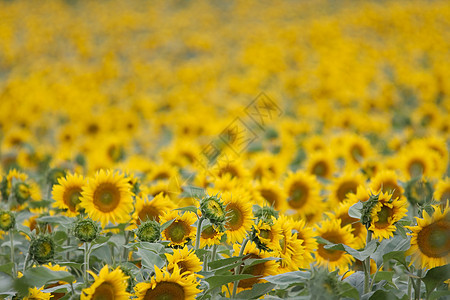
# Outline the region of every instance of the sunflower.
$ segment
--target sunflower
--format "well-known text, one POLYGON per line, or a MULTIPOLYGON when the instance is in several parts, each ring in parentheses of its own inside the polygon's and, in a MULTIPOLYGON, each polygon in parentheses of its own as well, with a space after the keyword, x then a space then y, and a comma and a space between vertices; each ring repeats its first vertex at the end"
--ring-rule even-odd
POLYGON ((365 181, 362 174, 345 173, 337 178, 335 178, 333 183, 330 187, 329 204, 331 205, 335 205, 338 203, 343 202, 347 198, 349 193, 356 194, 358 186, 362 185, 364 186, 365 181))
POLYGON ((88 288, 82 290, 81 296, 81 300, 98 299, 114 299, 125 300, 132 296, 126 290, 128 285, 127 281, 129 277, 125 275, 119 267, 114 270, 110 272, 107 264, 100 271, 98 276, 94 273, 90 271, 89 272, 94 278, 94 283, 88 288))
POLYGON ((420 177, 434 177, 435 175, 433 157, 434 155, 438 155, 434 151, 425 148, 411 147, 407 147, 401 152, 400 156, 401 168, 405 178, 409 180, 420 177))
POLYGON ((322 204, 321 198, 319 194, 320 192, 320 186, 315 176, 309 174, 302 171, 299 171, 295 173, 290 173, 284 183, 285 191, 287 195, 287 200, 289 208, 295 210, 296 212, 309 213, 313 213, 316 211, 321 210, 322 204))
POLYGON ((252 241, 254 241, 260 249, 267 251, 280 251, 281 249, 280 241, 282 238, 282 232, 281 225, 279 222, 279 220, 274 217, 270 217, 272 218, 267 220, 259 219, 257 223, 254 224, 252 234, 252 241))
POLYGON ((268 205, 273 206, 277 210, 283 212, 286 210, 287 206, 285 193, 282 187, 278 183, 274 181, 270 181, 266 179, 263 179, 259 182, 257 182, 253 190, 255 193, 255 200, 257 204, 261 206, 268 205))
MULTIPOLYGON (((352 229, 350 226, 342 227, 340 219, 334 219, 332 220, 326 220, 321 222, 319 226, 316 227, 317 231, 317 235, 334 244, 342 243, 355 249, 355 241, 352 233, 352 229)), ((341 272, 347 270, 354 260, 352 256, 348 254, 344 251, 325 249, 323 244, 319 244, 316 257, 316 265, 327 267, 329 271, 333 271, 338 268, 339 268, 341 272)))
POLYGON ((300 266, 300 268, 309 268, 311 263, 314 261, 313 253, 317 250, 318 246, 317 240, 315 238, 316 235, 312 227, 308 227, 303 219, 293 221, 292 227, 293 231, 297 233, 296 238, 302 242, 302 246, 304 247, 303 262, 300 266))
POLYGON ((202 270, 202 263, 195 253, 193 249, 189 250, 187 246, 180 249, 174 249, 173 254, 165 254, 168 264, 167 269, 171 274, 174 270, 175 265, 179 266, 181 276, 191 275, 202 270))
POLYGON ((438 206, 433 206, 435 210, 433 215, 431 216, 424 210, 422 219, 416 217, 417 222, 417 226, 405 226, 412 231, 411 236, 411 248, 405 253, 408 255, 412 255, 412 262, 418 263, 421 268, 426 268, 430 269, 436 267, 445 265, 450 262, 450 220, 449 208, 448 203, 444 209, 438 206))
MULTIPOLYGON (((256 277, 240 280, 238 284, 237 291, 238 292, 252 288, 255 284, 265 282, 267 282, 261 278, 271 275, 277 274, 278 268, 279 266, 277 262, 273 260, 267 260, 265 262, 250 266, 245 267, 242 272, 242 274, 248 274, 256 277)), ((245 257, 244 259, 261 259, 273 257, 272 253, 264 251, 259 250, 255 244, 249 241, 245 246, 243 253, 245 257)), ((234 252, 233 256, 239 256, 241 244, 234 244, 233 247, 234 252)), ((229 283, 229 288, 230 292, 233 288, 233 283, 229 283)), ((224 286, 223 291, 228 291, 224 286)))
MULTIPOLYGON (((68 272, 68 268, 65 266, 61 266, 57 264, 56 265, 52 265, 52 263, 49 263, 45 265, 42 265, 52 271, 64 271, 68 272)), ((51 292, 52 297, 53 295, 52 300, 56 300, 61 298, 66 294, 63 292, 51 292)), ((63 281, 59 281, 56 283, 45 286, 46 289, 55 287, 61 285, 68 284, 68 282, 63 281)))
POLYGON ((311 174, 323 178, 330 179, 333 174, 335 170, 335 164, 334 159, 331 152, 323 151, 321 152, 316 152, 311 154, 308 159, 306 163, 306 171, 311 174))
POLYGON ((358 202, 356 199, 350 200, 352 199, 348 199, 341 203, 340 203, 336 209, 333 213, 326 213, 330 219, 339 219, 341 222, 341 226, 345 227, 346 226, 350 226, 352 229, 352 235, 354 236, 355 240, 356 249, 364 248, 367 231, 364 225, 357 219, 349 216, 348 212, 351 206, 358 202))
POLYGON ((399 184, 399 180, 397 175, 396 175, 395 171, 389 170, 384 170, 379 172, 376 176, 372 178, 370 185, 370 189, 375 193, 382 192, 386 192, 392 194, 393 199, 398 198, 404 198, 404 191, 403 187, 399 184))
POLYGON ((176 208, 175 205, 169 197, 165 195, 161 192, 152 199, 149 199, 149 195, 143 195, 140 197, 136 197, 135 209, 132 215, 133 222, 138 225, 148 220, 154 220, 158 222, 163 212, 170 211, 176 208))
POLYGON ((222 236, 226 233, 222 231, 220 231, 218 227, 213 225, 207 225, 202 227, 202 230, 200 238, 200 247, 203 248, 207 246, 218 245, 221 243, 222 236))
POLYGON ((130 185, 124 175, 116 172, 100 170, 95 174, 94 178, 89 179, 88 184, 83 188, 81 201, 79 205, 83 208, 94 221, 100 221, 103 228, 110 222, 117 224, 127 222, 133 209, 133 203, 132 194, 130 190, 130 185))
POLYGON ((180 216, 178 212, 173 210, 171 211, 165 212, 161 215, 160 219, 160 223, 163 224, 169 221, 174 220, 172 224, 161 232, 162 235, 165 240, 170 241, 170 246, 183 246, 190 240, 195 239, 196 229, 192 226, 196 220, 196 215, 192 212, 185 212, 180 216))
POLYGON ((223 202, 226 207, 227 216, 225 226, 227 238, 227 242, 231 244, 234 243, 241 243, 244 239, 247 233, 251 228, 253 223, 252 208, 252 204, 250 196, 245 190, 236 190, 232 192, 226 192, 222 194, 222 198, 223 202))
POLYGON ((450 201, 450 178, 448 177, 446 178, 438 181, 438 182, 435 187, 435 190, 433 196, 434 199, 439 202, 443 205, 449 201, 450 201))
POLYGON ((251 174, 253 179, 257 180, 261 180, 265 178, 270 179, 276 180, 281 174, 284 167, 280 166, 279 159, 275 155, 267 153, 258 153, 253 159, 254 163, 251 169, 251 174))
POLYGON ((304 258, 305 247, 302 245, 303 241, 297 238, 297 234, 293 228, 294 221, 286 216, 282 215, 279 218, 277 222, 281 225, 281 234, 282 238, 279 240, 280 248, 276 252, 275 256, 281 258, 279 269, 279 273, 283 273, 291 271, 295 271, 299 269, 304 263, 303 256, 304 258))
POLYGON ((396 230, 395 223, 397 222, 405 216, 407 211, 407 201, 404 197, 403 199, 393 198, 392 194, 386 193, 378 193, 378 200, 372 208, 370 212, 370 217, 371 221, 368 230, 372 231, 374 238, 378 238, 381 242, 382 239, 387 239, 393 236, 393 234, 396 230))
POLYGON ((68 174, 63 178, 58 178, 58 184, 53 185, 52 195, 54 200, 53 207, 61 209, 66 210, 65 214, 70 217, 75 217, 78 213, 82 189, 86 186, 86 181, 81 175, 75 174, 68 174))
POLYGON ((47 293, 43 292, 42 293, 43 287, 39 288, 39 289, 35 287, 28 289, 28 295, 22 299, 25 300, 33 300, 37 299, 42 300, 49 300, 54 297, 53 296, 51 293, 47 293))
POLYGON ((362 162, 368 158, 373 155, 373 150, 371 145, 369 141, 365 138, 359 135, 353 134, 348 134, 343 137, 343 147, 344 157, 346 162, 346 166, 351 168, 357 166, 361 165, 362 162))
POLYGON ((165 269, 161 269, 155 266, 155 276, 151 278, 151 282, 144 282, 138 283, 135 287, 135 294, 138 300, 167 299, 194 300, 201 291, 197 287, 198 283, 194 275, 181 274, 181 270, 176 263, 171 273, 165 269))

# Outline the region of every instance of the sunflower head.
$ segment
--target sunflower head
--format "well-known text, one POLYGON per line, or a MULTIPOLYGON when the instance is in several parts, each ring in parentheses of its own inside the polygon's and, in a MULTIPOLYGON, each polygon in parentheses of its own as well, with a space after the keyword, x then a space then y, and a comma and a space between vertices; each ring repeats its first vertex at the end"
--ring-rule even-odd
POLYGON ((29 185, 24 182, 19 182, 21 181, 17 182, 16 182, 13 187, 14 195, 16 199, 19 204, 23 204, 24 203, 31 198, 31 191, 29 185))
POLYGON ((136 235, 140 241, 148 242, 152 243, 155 242, 160 239, 161 233, 161 227, 159 223, 153 220, 149 220, 139 225, 136 235))
POLYGON ((10 211, 6 211, 2 210, 1 212, 0 210, 0 229, 4 231, 8 231, 9 230, 15 226, 15 218, 14 214, 10 211))
POLYGON ((85 220, 80 220, 75 223, 73 232, 76 237, 83 242, 91 242, 97 238, 100 232, 100 228, 98 224, 97 223, 90 219, 83 219, 85 220))
POLYGON ((42 235, 44 236, 39 236, 33 239, 32 240, 30 245, 29 252, 31 256, 37 263, 42 264, 46 263, 54 259, 55 251, 55 243, 51 237, 47 235, 42 235))
POLYGON ((208 219, 212 224, 217 225, 223 225, 225 221, 226 212, 225 207, 222 201, 219 197, 215 196, 207 196, 200 200, 200 208, 202 215, 208 219))
POLYGON ((417 178, 409 181, 406 185, 406 189, 405 194, 409 202, 413 205, 418 204, 422 204, 428 202, 432 199, 433 195, 433 188, 430 182, 423 178, 417 178))
POLYGON ((276 221, 274 217, 269 220, 259 220, 253 227, 250 236, 251 241, 255 243, 258 249, 269 252, 276 250, 279 250, 280 246, 279 242, 282 238, 281 233, 281 229, 279 225, 276 221))

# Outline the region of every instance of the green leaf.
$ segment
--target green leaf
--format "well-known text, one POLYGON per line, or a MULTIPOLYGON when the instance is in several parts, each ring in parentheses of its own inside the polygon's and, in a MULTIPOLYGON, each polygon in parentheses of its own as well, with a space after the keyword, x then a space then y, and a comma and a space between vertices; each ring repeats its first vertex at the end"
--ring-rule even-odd
POLYGON ((426 275, 422 278, 422 280, 425 284, 427 292, 427 294, 429 294, 440 284, 444 281, 450 278, 450 264, 449 264, 442 266, 433 268, 428 271, 426 275))
POLYGON ((395 224, 396 228, 396 233, 397 233, 402 237, 406 239, 407 237, 406 231, 404 227, 399 223, 397 223, 395 224))
POLYGON ((403 298, 399 298, 392 293, 391 291, 387 291, 383 290, 379 289, 381 290, 377 290, 370 296, 369 300, 395 300, 404 299, 404 296, 403 298))
POLYGON ((264 279, 271 283, 279 285, 291 285, 289 284, 304 282, 310 278, 310 272, 294 271, 293 272, 289 272, 282 274, 267 276, 262 279, 264 279))
POLYGON ((140 248, 141 248, 149 250, 159 254, 160 253, 165 253, 165 248, 162 244, 158 243, 140 242, 137 244, 139 249, 140 248))
POLYGON ((0 266, 0 272, 3 272, 7 274, 12 276, 12 268, 14 264, 15 263, 11 262, 0 266))
POLYGON ((164 261, 159 255, 152 251, 147 249, 141 248, 138 247, 137 255, 141 257, 142 259, 141 264, 142 262, 142 266, 153 271, 154 271, 154 267, 155 265, 161 268, 165 263, 164 261))
POLYGON ((212 290, 223 285, 239 280, 253 278, 255 277, 253 275, 245 274, 239 274, 237 275, 223 275, 213 276, 206 279, 205 279, 209 284, 210 285, 209 290, 212 290))
POLYGON ((387 253, 384 255, 383 256, 383 261, 385 262, 391 259, 395 260, 401 263, 402 265, 407 266, 407 264, 405 258, 405 251, 394 251, 387 253))
POLYGON ((24 294, 28 292, 28 288, 35 286, 40 287, 50 282, 63 281, 68 282, 72 282, 76 279, 71 273, 64 271, 53 271, 45 267, 40 266, 38 267, 30 268, 26 270, 22 277, 16 280, 14 284, 15 288, 21 293, 24 294))
POLYGON ((275 284, 268 282, 264 283, 260 283, 253 285, 252 289, 250 290, 245 290, 237 294, 236 297, 242 299, 256 299, 269 292, 276 286, 275 284))
POLYGON ((175 220, 176 219, 171 219, 173 220, 170 220, 161 225, 161 229, 160 227, 161 232, 169 227, 175 220))
POLYGON ((349 208, 348 215, 353 218, 360 219, 361 217, 361 211, 363 207, 363 204, 361 202, 357 202, 349 208))
POLYGON ((7 274, 3 273, 0 272, 0 294, 4 294, 9 292, 13 290, 13 279, 9 276, 7 274))
POLYGON ((356 299, 360 299, 358 290, 348 282, 342 282, 340 287, 341 291, 339 295, 341 299, 342 298, 347 298, 356 299))
POLYGON ((334 244, 325 239, 319 236, 316 236, 315 239, 317 240, 318 244, 332 245, 334 244))
POLYGON ((326 249, 335 250, 339 250, 344 251, 351 255, 356 259, 360 261, 363 261, 374 253, 379 244, 376 240, 372 240, 366 247, 363 251, 359 251, 352 248, 344 244, 325 245, 324 248, 326 249))
POLYGON ((391 283, 393 278, 394 272, 390 271, 379 271, 378 273, 377 271, 375 278, 375 282, 382 281, 380 280, 385 280, 391 283))
POLYGON ((184 207, 175 209, 173 210, 184 211, 189 211, 195 213, 197 213, 197 209, 199 209, 195 206, 186 206, 188 207, 184 207))
POLYGON ((430 293, 427 299, 430 300, 442 299, 446 299, 450 298, 450 290, 437 290, 439 291, 434 291, 430 293))
POLYGON ((225 266, 233 264, 238 261, 241 260, 242 260, 243 256, 235 256, 237 257, 232 257, 218 260, 211 262, 207 265, 212 269, 216 269, 225 266))
POLYGON ((40 217, 36 219, 37 222, 41 222, 53 224, 58 224, 64 227, 65 228, 71 228, 73 225, 75 218, 71 218, 66 216, 58 215, 54 215, 56 216, 46 216, 40 217))

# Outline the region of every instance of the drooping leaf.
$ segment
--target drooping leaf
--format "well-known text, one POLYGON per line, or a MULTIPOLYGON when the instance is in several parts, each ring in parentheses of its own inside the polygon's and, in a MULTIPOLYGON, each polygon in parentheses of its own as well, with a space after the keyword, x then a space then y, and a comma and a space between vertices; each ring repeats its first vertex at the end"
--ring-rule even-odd
POLYGON ((353 218, 360 219, 361 217, 361 209, 363 208, 363 204, 361 202, 357 202, 349 208, 348 215, 353 218))
POLYGON ((276 285, 272 283, 268 282, 264 283, 260 283, 256 284, 249 290, 245 290, 237 294, 236 297, 242 299, 257 299, 263 295, 271 291, 276 285))
POLYGON ((292 271, 294 272, 289 272, 282 274, 267 276, 262 279, 264 279, 271 283, 279 285, 289 285, 295 283, 304 282, 309 279, 311 275, 309 272, 297 271, 292 271))
POLYGON ((339 250, 344 251, 351 255, 356 259, 360 261, 363 261, 374 253, 379 244, 376 240, 372 240, 366 247, 364 250, 360 251, 354 249, 344 244, 325 245, 324 248, 326 249, 335 250, 339 250))
POLYGON ((210 286, 210 290, 212 290, 223 285, 239 280, 253 278, 255 277, 253 275, 245 274, 238 274, 236 275, 223 275, 213 276, 206 279, 205 279, 209 284, 210 286))
POLYGON ((165 263, 164 261, 159 255, 152 251, 147 249, 141 248, 138 247, 137 256, 140 256, 142 259, 141 264, 142 262, 142 266, 152 271, 156 268, 154 268, 155 265, 161 268, 165 263))
POLYGON ((422 279, 423 282, 425 283, 427 294, 429 294, 440 284, 446 280, 450 278, 450 264, 448 264, 443 266, 437 267, 430 269, 422 279))
POLYGON ((184 211, 182 212, 186 211, 189 211, 195 213, 197 213, 197 207, 195 206, 186 206, 188 207, 184 207, 175 209, 173 210, 184 211))
POLYGON ((54 271, 42 266, 37 266, 39 267, 30 268, 26 270, 22 277, 16 280, 14 286, 21 294, 27 293, 29 287, 35 286, 40 287, 50 282, 61 281, 70 282, 74 282, 75 278, 71 273, 64 271, 54 271))

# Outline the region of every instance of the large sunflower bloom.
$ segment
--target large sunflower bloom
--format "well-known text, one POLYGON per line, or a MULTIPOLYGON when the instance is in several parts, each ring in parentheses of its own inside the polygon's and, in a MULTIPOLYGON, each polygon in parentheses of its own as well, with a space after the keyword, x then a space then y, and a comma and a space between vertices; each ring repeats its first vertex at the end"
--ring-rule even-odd
POLYGON ((55 201, 52 206, 61 209, 66 210, 66 215, 70 217, 75 217, 78 213, 79 205, 81 197, 82 189, 86 184, 86 180, 81 175, 75 174, 68 174, 63 178, 59 178, 58 183, 53 186, 52 194, 55 201))
POLYGON ((142 282, 137 284, 134 289, 138 300, 165 299, 194 300, 197 294, 201 292, 197 287, 198 284, 194 275, 181 274, 180 268, 175 264, 171 274, 165 269, 160 269, 155 266, 155 276, 151 278, 151 282, 142 282))
POLYGON ((116 224, 127 222, 130 218, 130 214, 133 209, 133 204, 132 193, 130 190, 131 187, 127 180, 123 174, 116 173, 109 171, 99 170, 94 177, 89 180, 88 184, 83 190, 80 205, 94 221, 100 221, 104 228, 110 221, 116 224))
POLYGON ((117 268, 111 272, 109 272, 108 265, 105 265, 101 270, 98 276, 94 272, 89 271, 94 278, 94 282, 89 288, 83 289, 81 296, 81 300, 107 299, 126 300, 132 295, 126 292, 127 286, 128 285, 127 281, 128 277, 124 275, 124 274, 120 268, 117 268))
POLYGON ((190 212, 185 212, 180 216, 177 211, 170 211, 164 213, 160 218, 160 223, 163 224, 169 221, 174 220, 170 226, 163 230, 161 234, 165 240, 170 241, 170 246, 183 246, 190 240, 194 239, 196 232, 195 227, 192 226, 195 222, 197 218, 194 213, 190 212))
POLYGON ((241 243, 244 239, 247 233, 251 228, 253 223, 252 208, 251 200, 247 192, 241 190, 237 190, 232 192, 226 192, 222 194, 222 198, 223 202, 226 207, 226 221, 225 225, 227 238, 227 243, 241 243))
MULTIPOLYGON (((325 239, 334 244, 342 243, 355 249, 355 240, 352 234, 352 228, 348 226, 342 227, 340 220, 332 219, 334 220, 326 220, 321 222, 320 226, 317 227, 317 235, 325 239)), ((316 257, 316 265, 327 267, 330 272, 338 268, 339 268, 341 272, 347 270, 354 260, 352 256, 348 254, 344 251, 325 249, 323 244, 319 244, 316 257)))
POLYGON ((363 185, 365 181, 363 175, 361 174, 344 173, 343 175, 333 180, 334 181, 330 188, 329 203, 331 205, 336 205, 336 204, 344 201, 348 196, 348 194, 353 194, 357 193, 358 186, 363 185))
POLYGON ((380 193, 378 196, 378 200, 377 204, 373 207, 370 213, 371 217, 370 227, 368 229, 373 232, 373 237, 381 240, 390 238, 396 230, 395 223, 397 222, 405 216, 407 212, 407 200, 403 198, 404 199, 392 199, 392 194, 386 193, 380 193))
POLYGON ((438 206, 434 206, 435 210, 434 214, 431 217, 425 210, 423 213, 423 219, 417 218, 417 226, 408 226, 406 227, 412 231, 411 245, 410 249, 405 253, 408 255, 412 255, 412 261, 418 263, 421 268, 426 268, 430 269, 436 267, 445 265, 450 262, 450 220, 449 208, 448 204, 445 208, 441 208, 438 206))

